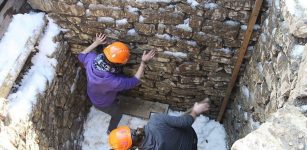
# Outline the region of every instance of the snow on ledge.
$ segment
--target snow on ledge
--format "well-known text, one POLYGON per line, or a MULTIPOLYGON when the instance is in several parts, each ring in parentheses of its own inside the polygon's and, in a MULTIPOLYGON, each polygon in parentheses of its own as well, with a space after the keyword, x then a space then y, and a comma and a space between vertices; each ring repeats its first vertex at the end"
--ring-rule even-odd
MULTIPOLYGON (((48 17, 47 18, 49 21, 47 28, 42 38, 40 39, 38 47, 38 52, 33 57, 31 61, 33 65, 30 68, 25 74, 16 92, 12 93, 8 96, 9 104, 9 108, 8 112, 13 122, 13 123, 17 123, 23 120, 28 120, 29 115, 32 111, 32 106, 36 104, 36 100, 38 95, 44 93, 47 83, 51 83, 54 77, 55 73, 55 67, 57 64, 57 60, 51 57, 57 48, 59 44, 53 42, 53 38, 61 32, 59 26, 54 23, 53 20, 48 17)), ((33 18, 25 21, 29 23, 31 22, 35 22, 36 18, 33 18)), ((19 27, 24 29, 24 24, 19 24, 19 27)), ((15 37, 18 37, 19 32, 15 37)), ((17 32, 15 31, 8 31, 11 32, 17 32)))
MULTIPOLYGON (((4 81, 6 77, 6 76, 11 70, 18 59, 22 54, 23 56, 25 52, 28 51, 30 52, 26 46, 27 43, 29 38, 33 37, 34 34, 39 34, 38 30, 40 30, 43 26, 45 22, 44 23, 43 17, 44 19, 44 14, 42 13, 38 13, 36 14, 18 14, 13 16, 13 19, 8 28, 7 31, 4 35, 4 36, 0 42, 0 84, 1 86, 4 81), (28 23, 24 24, 26 23, 24 22, 30 22, 28 23)), ((15 72, 17 71, 12 71, 15 72)))

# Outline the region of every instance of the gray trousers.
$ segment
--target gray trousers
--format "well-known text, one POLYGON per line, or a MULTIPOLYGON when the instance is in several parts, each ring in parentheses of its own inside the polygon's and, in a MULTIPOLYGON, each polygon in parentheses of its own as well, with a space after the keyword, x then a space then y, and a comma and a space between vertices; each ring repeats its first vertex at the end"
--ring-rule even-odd
POLYGON ((96 106, 94 107, 101 111, 110 115, 111 117, 111 118, 108 128, 107 133, 109 134, 113 129, 117 128, 118 125, 122 117, 122 113, 123 114, 119 108, 118 103, 118 101, 116 101, 110 106, 101 108, 96 106))

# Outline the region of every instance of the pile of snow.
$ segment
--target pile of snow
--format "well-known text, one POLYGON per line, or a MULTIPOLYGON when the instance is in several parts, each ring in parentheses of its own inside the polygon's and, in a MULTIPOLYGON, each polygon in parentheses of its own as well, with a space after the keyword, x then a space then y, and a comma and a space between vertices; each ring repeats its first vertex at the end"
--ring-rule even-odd
MULTIPOLYGON (((82 143, 82 150, 103 150, 110 149, 108 142, 108 137, 106 131, 108 127, 110 116, 92 107, 88 115, 88 117, 84 125, 84 134, 83 132, 84 140, 82 143)), ((196 132, 198 139, 198 149, 201 150, 207 149, 214 150, 227 150, 226 133, 224 127, 219 123, 204 116, 199 116, 195 121, 192 126, 196 132)), ((146 124, 148 120, 145 120, 130 116, 124 115, 122 119, 118 125, 127 125, 135 130, 137 127, 142 127, 146 124)), ((170 110, 169 115, 177 116, 183 114, 183 112, 171 111, 170 110)))
POLYGON ((9 26, 0 43, 0 84, 1 86, 3 82, 5 77, 9 72, 15 63, 18 58, 25 50, 27 42, 28 39, 41 28, 44 24, 44 15, 43 13, 40 13, 36 14, 18 14, 13 16, 13 19, 9 26), (30 23, 25 23, 25 22, 29 22, 30 23))
MULTIPOLYGON (((22 120, 28 119, 28 115, 32 112, 32 106, 36 104, 36 100, 38 95, 44 93, 47 83, 51 83, 54 77, 55 73, 55 67, 57 64, 57 60, 51 57, 53 53, 57 48, 58 44, 53 42, 53 38, 58 35, 61 29, 48 17, 49 22, 46 31, 41 39, 40 39, 38 47, 38 52, 33 57, 31 61, 33 65, 25 74, 16 92, 12 93, 8 96, 9 104, 9 108, 8 112, 13 122, 18 122, 22 120)), ((44 15, 45 14, 39 13, 37 14, 26 14, 22 15, 20 14, 13 18, 11 25, 17 28, 9 28, 7 32, 9 35, 14 33, 15 36, 11 35, 10 37, 14 44, 15 48, 19 48, 25 46, 23 42, 15 42, 21 37, 23 37, 23 33, 26 34, 30 32, 34 32, 32 28, 26 28, 32 24, 34 27, 42 22, 44 15), (22 32, 18 32, 18 29, 22 29, 22 32), (25 25, 24 22, 28 22, 25 25)), ((7 57, 13 59, 14 55, 10 56, 6 55, 1 55, 1 60, 7 57)), ((18 51, 18 49, 11 48, 10 51, 18 51)))

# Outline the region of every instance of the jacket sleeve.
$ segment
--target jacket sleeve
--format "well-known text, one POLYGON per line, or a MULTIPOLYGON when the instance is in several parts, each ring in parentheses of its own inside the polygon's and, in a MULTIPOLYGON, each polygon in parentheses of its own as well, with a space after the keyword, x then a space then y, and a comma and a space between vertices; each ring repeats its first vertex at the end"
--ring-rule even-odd
POLYGON ((153 119, 156 119, 158 122, 155 123, 164 123, 172 127, 181 128, 186 128, 191 127, 194 121, 194 118, 190 115, 175 116, 171 116, 164 114, 160 114, 158 115, 154 115, 153 119))
POLYGON ((133 76, 133 77, 118 76, 114 76, 111 83, 110 87, 112 87, 114 91, 121 91, 131 89, 135 87, 140 84, 140 80, 133 76))
POLYGON ((82 53, 78 54, 78 59, 83 65, 87 65, 88 62, 93 59, 97 56, 96 52, 91 52, 84 54, 82 53))

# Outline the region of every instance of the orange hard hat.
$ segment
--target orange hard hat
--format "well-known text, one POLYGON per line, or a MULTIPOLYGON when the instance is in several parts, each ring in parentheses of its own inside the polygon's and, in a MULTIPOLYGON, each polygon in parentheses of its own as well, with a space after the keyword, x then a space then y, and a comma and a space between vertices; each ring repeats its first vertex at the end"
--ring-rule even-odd
POLYGON ((130 54, 129 49, 127 45, 121 42, 115 42, 109 45, 105 48, 104 47, 103 52, 106 57, 111 63, 124 64, 128 61, 130 54))
POLYGON ((117 150, 128 150, 132 145, 132 141, 130 128, 127 126, 121 126, 111 131, 109 135, 109 143, 112 148, 112 149, 117 150))

